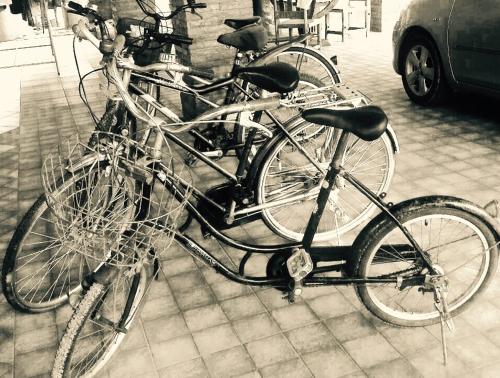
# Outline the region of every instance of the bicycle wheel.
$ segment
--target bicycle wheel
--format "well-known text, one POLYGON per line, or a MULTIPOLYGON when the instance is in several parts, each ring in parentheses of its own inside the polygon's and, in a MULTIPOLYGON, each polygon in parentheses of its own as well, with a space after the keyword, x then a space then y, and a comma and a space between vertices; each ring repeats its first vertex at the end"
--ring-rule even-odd
MULTIPOLYGON (((7 301, 17 310, 29 313, 37 313, 47 311, 66 303, 70 295, 81 290, 80 283, 83 277, 96 268, 100 262, 78 253, 78 247, 72 238, 67 238, 65 234, 65 228, 47 205, 46 196, 42 194, 23 217, 16 229, 8 245, 2 268, 2 288, 7 301)), ((80 186, 82 177, 89 178, 95 176, 94 184, 104 177, 104 170, 96 170, 94 175, 87 170, 83 169, 64 182, 67 188, 80 186)), ((133 192, 133 187, 129 180, 123 180, 127 186, 124 190, 133 192)))
POLYGON ((114 281, 108 286, 98 283, 93 283, 76 308, 66 327, 57 351, 52 372, 52 377, 91 377, 100 371, 116 350, 124 339, 132 324, 145 290, 145 274, 144 270, 130 277, 122 271, 114 281))
MULTIPOLYGON (((403 209, 395 214, 421 247, 429 256, 437 271, 445 275, 449 281, 447 299, 449 310, 452 316, 462 312, 487 287, 496 271, 498 263, 498 252, 495 238, 488 226, 481 220, 465 211, 446 207, 436 203, 431 206, 403 209)), ((422 261, 401 231, 388 217, 384 217, 368 232, 364 232, 354 245, 353 270, 356 277, 402 277, 425 272, 422 261)), ((420 286, 412 286, 402 289, 397 288, 394 284, 376 284, 372 285, 361 285, 356 288, 359 298, 368 310, 383 321, 402 326, 422 326, 440 322, 440 316, 434 305, 434 293, 422 291, 420 286)))
MULTIPOLYGON (((257 180, 256 200, 259 205, 271 202, 289 199, 289 201, 263 210, 262 215, 265 222, 271 230, 281 236, 291 240, 301 241, 311 213, 316 204, 316 200, 323 177, 319 170, 292 144, 288 138, 284 138, 274 145, 263 160, 257 180)), ((346 151, 343 158, 343 167, 362 182, 376 194, 388 191, 394 171, 394 151, 388 135, 384 134, 381 138, 371 142, 364 141, 350 134, 346 151)), ((341 235, 365 221, 376 206, 349 183, 339 177, 336 187, 332 192, 320 222, 314 241, 318 242, 332 239, 341 235)), ((299 142, 310 155, 317 160, 326 172, 337 142, 335 129, 312 124, 302 120, 298 120, 291 132, 294 139, 299 142)))
POLYGON ((295 67, 299 72, 301 80, 304 74, 314 77, 324 84, 324 86, 328 86, 342 82, 341 81, 340 75, 332 61, 316 50, 308 46, 291 46, 276 56, 275 61, 287 63, 295 67))

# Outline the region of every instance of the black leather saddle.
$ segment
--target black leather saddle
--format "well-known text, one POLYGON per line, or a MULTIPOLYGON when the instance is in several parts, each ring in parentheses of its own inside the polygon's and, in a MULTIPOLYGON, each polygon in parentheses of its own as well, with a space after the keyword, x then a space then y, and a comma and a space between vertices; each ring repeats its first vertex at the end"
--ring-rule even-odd
POLYGON ((382 109, 376 106, 368 106, 346 110, 338 110, 319 108, 306 110, 302 113, 302 117, 307 121, 312 123, 339 128, 353 133, 353 134, 366 141, 373 141, 380 137, 385 131, 387 127, 388 121, 386 114, 382 109))
POLYGON ((267 65, 251 67, 245 67, 239 68, 236 72, 237 75, 243 79, 269 92, 282 94, 294 91, 297 87, 299 82, 299 73, 294 67, 288 64, 280 62, 276 62, 267 65))
POLYGON ((260 24, 261 20, 261 16, 254 16, 254 17, 238 19, 225 19, 224 24, 234 29, 239 29, 249 25, 256 24, 260 24))
POLYGON ((224 34, 219 36, 217 40, 220 43, 229 46, 231 46, 243 51, 255 50, 259 50, 263 49, 266 45, 268 41, 267 31, 263 26, 259 25, 252 24, 242 28, 229 33, 224 34))

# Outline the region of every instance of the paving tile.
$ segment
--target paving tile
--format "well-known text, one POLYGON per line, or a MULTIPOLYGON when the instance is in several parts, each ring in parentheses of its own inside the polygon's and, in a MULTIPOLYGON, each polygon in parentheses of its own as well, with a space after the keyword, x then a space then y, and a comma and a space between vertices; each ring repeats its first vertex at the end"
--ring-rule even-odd
POLYGON ((221 302, 221 305, 225 313, 230 320, 235 320, 252 315, 265 311, 265 309, 257 297, 253 293, 252 295, 244 296, 231 299, 221 302))
POLYGON ((211 354, 226 349, 239 345, 240 343, 232 328, 229 324, 220 325, 193 333, 193 337, 199 350, 201 355, 211 354))
POLYGON ((107 366, 107 368, 110 377, 114 378, 142 376, 146 373, 150 373, 155 371, 155 366, 151 355, 148 348, 146 346, 145 348, 122 351, 115 354, 110 362, 107 366))
POLYGON ((16 355, 16 359, 14 371, 16 377, 22 377, 45 376, 51 371, 56 351, 55 346, 54 348, 40 349, 26 353, 20 353, 16 355))
POLYGON ((150 300, 148 299, 143 307, 140 315, 143 320, 148 320, 158 318, 164 316, 178 313, 179 309, 177 305, 173 296, 167 296, 163 297, 158 297, 150 300))
POLYGON ((304 355, 303 358, 306 364, 311 371, 314 377, 321 378, 334 378, 348 375, 355 374, 361 371, 360 369, 348 354, 338 346, 321 350, 304 355))
POLYGON ((277 309, 271 312, 272 315, 282 330, 288 330, 310 324, 318 321, 318 318, 316 316, 305 303, 296 303, 291 305, 277 309))
POLYGON ((186 321, 188 327, 191 332, 197 331, 203 329, 209 328, 220 324, 228 322, 228 320, 221 307, 218 303, 204 307, 200 307, 184 312, 184 317, 186 321))
POLYGON ((175 297, 177 302, 180 309, 184 311, 199 307, 204 306, 215 303, 215 298, 212 293, 212 292, 208 286, 202 286, 200 287, 195 287, 192 291, 188 291, 180 293, 175 293, 175 297))
POLYGON ((249 294, 251 291, 248 286, 242 285, 229 280, 225 280, 225 281, 214 283, 211 287, 216 297, 219 301, 249 294))
POLYGON ((233 348, 224 350, 204 357, 207 368, 213 377, 232 377, 251 372, 255 369, 253 362, 243 346, 238 346, 233 348))
POLYGON ((404 359, 398 359, 382 363, 383 364, 376 365, 366 370, 366 372, 369 378, 397 378, 402 377, 413 378, 417 378, 424 377, 413 366, 404 359))
POLYGON ((422 350, 416 353, 411 357, 408 360, 411 365, 425 377, 456 377, 464 375, 468 370, 463 361, 454 354, 452 350, 448 349, 448 363, 444 367, 442 350, 441 346, 432 349, 422 350))
POLYGON ((144 327, 146 336, 149 342, 153 344, 157 344, 164 341, 184 335, 189 333, 189 331, 183 317, 180 313, 175 315, 157 318, 152 320, 144 321, 144 327))
MULTIPOLYGON (((269 289, 257 292, 257 296, 259 297, 266 308, 271 311, 278 308, 284 307, 289 305, 287 300, 283 298, 284 294, 280 291, 275 289, 269 289)), ((302 302, 302 298, 298 297, 295 303, 302 302)))
POLYGON ((273 335, 281 331, 280 329, 274 320, 266 313, 263 313, 241 319, 233 322, 233 326, 240 340, 244 343, 262 338, 273 335))
POLYGON ((261 377, 266 378, 276 377, 305 378, 312 377, 311 373, 307 366, 299 359, 293 359, 265 367, 260 369, 261 377))
POLYGON ((286 340, 283 335, 279 334, 273 336, 248 343, 246 346, 248 352, 255 364, 259 368, 294 358, 296 357, 295 353, 292 348, 286 340))
POLYGON ((345 315, 329 319, 325 323, 338 341, 343 342, 376 334, 377 331, 374 325, 370 322, 359 312, 352 312, 345 315))
POLYGON ((441 345, 441 342, 423 327, 408 328, 388 327, 382 331, 383 336, 388 340, 390 344, 396 348, 401 353, 407 356, 421 349, 430 349, 441 345))
POLYGON ((500 348, 498 347, 482 335, 473 335, 461 339, 457 339, 449 343, 449 349, 453 351, 458 357, 462 361, 466 364, 468 368, 474 368, 486 366, 491 363, 491 361, 497 360, 500 356, 500 348))
POLYGON ((46 347, 57 347, 57 336, 56 327, 51 326, 33 330, 22 334, 17 333, 15 339, 15 347, 16 353, 25 353, 33 351, 38 349, 42 349, 46 347))
POLYGON ((209 373, 202 359, 198 358, 189 361, 174 365, 166 369, 159 372, 160 378, 206 378, 210 377, 209 373))
POLYGON ((160 369, 191 360, 199 356, 199 354, 193 339, 191 335, 188 335, 156 344, 151 344, 151 349, 156 366, 160 369))
POLYGON ((364 369, 385 362, 399 358, 400 354, 379 334, 372 335, 363 337, 348 341, 343 344, 346 350, 349 354, 356 362, 358 365, 364 369))
POLYGON ((339 293, 334 293, 328 295, 317 297, 313 299, 307 301, 307 302, 315 314, 321 319, 326 319, 346 314, 357 310, 355 307, 351 305, 349 301, 347 301, 343 295, 339 293))
POLYGON ((334 346, 338 345, 333 336, 326 327, 326 326, 321 323, 316 323, 311 325, 292 330, 286 333, 286 335, 297 352, 302 355, 316 350, 334 347, 334 346))

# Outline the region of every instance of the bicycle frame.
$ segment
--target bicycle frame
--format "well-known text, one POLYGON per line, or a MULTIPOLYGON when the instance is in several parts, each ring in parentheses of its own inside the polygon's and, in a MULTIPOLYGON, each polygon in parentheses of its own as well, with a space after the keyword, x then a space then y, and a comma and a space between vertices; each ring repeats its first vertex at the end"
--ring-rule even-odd
MULTIPOLYGON (((315 268, 303 281, 303 286, 317 286, 362 284, 395 283, 399 285, 420 285, 424 283, 425 275, 414 276, 406 279, 388 278, 323 277, 314 277, 314 274, 342 270, 348 255, 353 252, 350 246, 313 246, 312 241, 327 202, 329 194, 335 184, 338 175, 349 182, 359 191, 379 207, 382 211, 388 215, 408 239, 409 244, 390 246, 402 252, 407 251, 411 254, 415 254, 425 262, 426 267, 432 274, 436 273, 432 267, 431 262, 411 235, 396 217, 392 215, 389 205, 340 166, 340 162, 345 151, 349 132, 343 131, 316 202, 316 210, 311 215, 302 242, 270 246, 271 245, 254 245, 238 242, 216 229, 210 226, 209 222, 198 212, 192 203, 188 201, 187 210, 204 226, 210 227, 210 233, 218 240, 230 246, 247 252, 247 255, 253 253, 289 253, 298 248, 303 248, 309 253, 314 261, 333 262, 338 263, 330 266, 315 268)), ((177 232, 174 237, 193 257, 200 260, 229 279, 238 283, 259 286, 269 286, 281 288, 287 288, 290 282, 290 277, 249 277, 244 274, 244 265, 248 258, 243 259, 238 273, 230 269, 199 244, 187 236, 177 232)), ((163 180, 165 187, 174 194, 180 193, 171 180, 163 180)), ((178 200, 183 200, 179 196, 178 200)))

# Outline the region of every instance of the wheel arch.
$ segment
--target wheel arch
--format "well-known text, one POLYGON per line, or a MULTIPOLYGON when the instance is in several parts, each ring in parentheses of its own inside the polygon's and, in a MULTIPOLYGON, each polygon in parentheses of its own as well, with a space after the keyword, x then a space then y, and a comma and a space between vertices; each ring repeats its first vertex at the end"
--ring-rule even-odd
MULTIPOLYGON (((435 35, 433 35, 430 31, 423 27, 418 25, 414 25, 407 28, 404 33, 399 44, 398 51, 398 67, 397 73, 403 76, 404 70, 404 59, 402 51, 408 40, 415 37, 419 35, 423 35, 429 38, 429 40, 433 43, 434 47, 438 53, 440 60, 441 66, 443 69, 444 76, 448 85, 453 82, 453 78, 451 76, 451 68, 449 64, 448 55, 447 56, 448 51, 441 51, 438 46, 435 35)), ((447 45, 447 41, 443 42, 447 45)))

